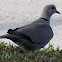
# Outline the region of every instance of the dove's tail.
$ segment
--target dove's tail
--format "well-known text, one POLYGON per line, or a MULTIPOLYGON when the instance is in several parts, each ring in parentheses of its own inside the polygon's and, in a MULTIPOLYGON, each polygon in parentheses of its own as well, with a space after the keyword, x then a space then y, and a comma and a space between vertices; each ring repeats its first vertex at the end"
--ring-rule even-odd
POLYGON ((20 37, 17 35, 9 34, 4 35, 0 36, 0 40, 2 38, 6 38, 11 40, 15 42, 18 42, 21 37, 20 37))

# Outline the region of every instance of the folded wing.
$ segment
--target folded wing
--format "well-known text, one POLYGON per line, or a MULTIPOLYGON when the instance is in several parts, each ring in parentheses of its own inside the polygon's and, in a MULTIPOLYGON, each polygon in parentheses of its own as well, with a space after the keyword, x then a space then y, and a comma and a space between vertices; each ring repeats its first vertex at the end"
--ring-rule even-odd
POLYGON ((22 32, 25 36, 28 36, 28 38, 29 38, 33 41, 31 42, 38 43, 45 43, 43 42, 47 43, 49 40, 50 42, 50 40, 53 36, 53 32, 50 26, 48 25, 42 24, 44 25, 40 24, 29 24, 31 25, 24 26, 24 27, 13 30, 8 30, 8 33, 13 34, 15 34, 21 36, 22 32))

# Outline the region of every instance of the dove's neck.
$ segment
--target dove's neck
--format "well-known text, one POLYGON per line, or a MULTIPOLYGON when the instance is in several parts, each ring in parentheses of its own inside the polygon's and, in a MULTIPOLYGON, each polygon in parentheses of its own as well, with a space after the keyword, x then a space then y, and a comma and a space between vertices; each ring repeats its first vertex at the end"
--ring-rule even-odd
POLYGON ((47 22, 50 26, 50 19, 51 15, 50 15, 45 11, 43 11, 41 18, 44 18, 48 20, 47 22))
POLYGON ((40 17, 47 19, 48 19, 49 22, 51 16, 50 15, 46 13, 42 13, 42 16, 40 17))
POLYGON ((46 19, 50 20, 50 17, 53 15, 51 14, 50 13, 45 7, 44 9, 41 16, 42 18, 46 18, 46 19))

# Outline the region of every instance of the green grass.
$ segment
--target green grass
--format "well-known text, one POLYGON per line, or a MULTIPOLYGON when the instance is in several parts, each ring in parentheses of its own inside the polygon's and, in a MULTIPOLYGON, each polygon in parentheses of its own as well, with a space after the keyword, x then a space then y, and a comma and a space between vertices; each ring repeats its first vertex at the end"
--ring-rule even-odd
POLYGON ((48 48, 38 52, 26 50, 21 46, 15 47, 10 45, 10 47, 8 46, 4 46, 7 44, 4 44, 4 42, 0 44, 0 62, 62 62, 62 51, 58 50, 60 49, 58 47, 55 51, 52 46, 51 44, 48 48))

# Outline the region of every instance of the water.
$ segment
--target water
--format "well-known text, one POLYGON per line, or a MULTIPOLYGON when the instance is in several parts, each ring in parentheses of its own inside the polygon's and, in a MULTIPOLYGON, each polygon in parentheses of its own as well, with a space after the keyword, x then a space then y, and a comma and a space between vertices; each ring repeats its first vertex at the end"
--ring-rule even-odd
MULTIPOLYGON (((61 49, 62 49, 62 1, 56 0, 52 1, 54 0, 46 0, 48 1, 44 0, 26 0, 28 1, 24 0, 0 0, 0 35, 6 34, 6 33, 9 28, 13 28, 11 29, 18 27, 29 24, 30 23, 38 19, 41 15, 43 9, 45 5, 50 4, 55 4, 57 8, 57 9, 61 14, 60 15, 56 14, 54 14, 51 18, 51 25, 53 29, 54 33, 54 37, 53 38, 50 42, 51 45, 52 43, 55 48, 58 47, 61 49)), ((1 42, 1 40, 8 43, 9 43, 9 42, 13 44, 13 42, 9 40, 5 39, 0 39, 1 42)))

